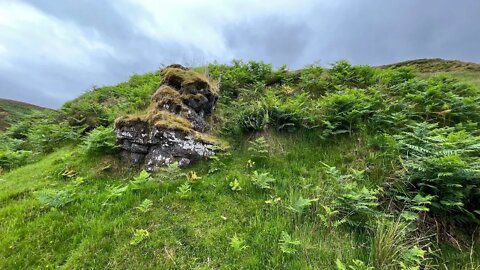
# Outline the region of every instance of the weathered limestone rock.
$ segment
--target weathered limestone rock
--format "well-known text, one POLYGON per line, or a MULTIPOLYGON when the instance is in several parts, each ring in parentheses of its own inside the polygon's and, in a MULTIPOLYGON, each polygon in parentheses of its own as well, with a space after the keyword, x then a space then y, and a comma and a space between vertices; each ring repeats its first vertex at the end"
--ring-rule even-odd
POLYGON ((187 166, 196 160, 203 159, 215 154, 216 144, 215 140, 206 133, 210 128, 204 118, 213 112, 218 98, 218 88, 211 83, 208 79, 197 73, 178 65, 173 65, 162 70, 161 75, 164 82, 152 96, 152 101, 147 114, 138 116, 127 116, 118 118, 115 123, 118 143, 122 149, 122 159, 132 164, 144 166, 146 170, 153 171, 158 167, 178 162, 180 166, 187 166))

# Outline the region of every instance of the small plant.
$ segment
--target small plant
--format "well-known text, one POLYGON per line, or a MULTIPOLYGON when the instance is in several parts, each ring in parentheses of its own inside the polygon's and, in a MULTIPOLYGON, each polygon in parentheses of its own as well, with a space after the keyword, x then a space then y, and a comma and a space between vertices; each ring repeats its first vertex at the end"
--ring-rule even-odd
POLYGON ((140 205, 136 207, 140 212, 145 213, 149 211, 151 206, 153 205, 153 202, 151 200, 147 199, 145 199, 140 205))
POLYGON ((282 197, 271 196, 270 194, 270 199, 266 200, 265 203, 271 205, 275 205, 280 203, 282 199, 280 198, 282 197))
POLYGON ((267 172, 263 173, 259 173, 256 171, 254 171, 252 176, 251 179, 252 183, 257 187, 261 189, 271 189, 271 184, 275 182, 276 180, 273 178, 269 176, 271 175, 267 172))
POLYGON ((335 207, 340 213, 341 218, 345 220, 349 224, 353 226, 369 226, 368 222, 384 215, 378 208, 379 204, 377 197, 380 191, 379 189, 369 189, 365 187, 358 187, 355 182, 342 183, 338 195, 334 202, 335 207))
POLYGON ((4 150, 0 149, 0 168, 11 169, 20 166, 25 165, 30 157, 31 157, 32 153, 31 151, 18 150, 18 151, 7 149, 4 150))
POLYGON ((118 186, 113 185, 109 185, 108 187, 107 185, 107 198, 103 204, 103 205, 107 205, 107 203, 111 200, 121 197, 128 189, 129 186, 127 185, 116 185, 118 186))
POLYGON ((43 191, 38 191, 34 192, 34 196, 43 204, 50 207, 59 208, 64 206, 74 201, 74 194, 72 191, 66 190, 41 190, 43 191))
POLYGON ((218 156, 213 156, 209 157, 209 167, 208 174, 212 174, 222 170, 224 167, 225 169, 225 165, 218 156))
POLYGON ((199 177, 195 171, 189 171, 186 176, 188 181, 191 182, 196 182, 196 181, 201 179, 201 177, 199 177))
POLYGON ((108 153, 114 152, 118 147, 116 143, 116 137, 113 128, 105 127, 101 126, 96 128, 91 132, 87 136, 84 141, 81 147, 85 154, 108 153))
POLYGON ((190 183, 186 182, 180 186, 179 187, 176 193, 181 197, 179 198, 187 198, 189 195, 191 191, 191 187, 190 183))
POLYGON ((318 216, 325 227, 331 229, 331 228, 335 228, 346 222, 346 220, 337 218, 338 214, 340 213, 339 211, 325 205, 322 205, 323 211, 323 212, 318 214, 318 216))
POLYGON ((240 238, 235 234, 234 236, 230 238, 230 246, 233 250, 234 252, 239 253, 243 251, 249 247, 246 245, 244 240, 240 238))
POLYGON ((77 177, 72 181, 72 185, 76 187, 77 187, 83 184, 84 182, 85 184, 85 179, 82 177, 77 177))
POLYGON ((178 179, 183 176, 185 176, 180 167, 178 162, 176 162, 169 164, 167 167, 163 168, 162 169, 161 174, 159 174, 159 178, 162 180, 169 180, 178 179))
POLYGON ((241 188, 239 181, 237 179, 233 179, 235 180, 231 182, 230 181, 229 186, 232 191, 238 191, 242 190, 242 186, 241 188))
POLYGON ((306 199, 301 196, 299 196, 296 200, 292 200, 294 201, 286 208, 288 209, 294 213, 298 214, 302 214, 304 210, 312 205, 312 203, 317 202, 318 200, 318 198, 310 199, 306 199))
POLYGON ((255 166, 255 162, 249 159, 247 162, 246 167, 248 169, 253 169, 255 166))
POLYGON ((269 154, 268 147, 268 143, 267 143, 265 138, 264 137, 260 137, 255 140, 248 143, 251 145, 248 147, 248 151, 252 153, 254 157, 260 158, 264 158, 268 157, 268 152, 269 154))
POLYGON ((268 125, 270 121, 269 116, 268 110, 264 102, 259 100, 252 102, 247 106, 241 106, 238 111, 236 115, 236 121, 234 121, 243 132, 247 132, 258 131, 264 130, 268 125))
POLYGON ((417 238, 412 235, 412 230, 409 225, 400 219, 393 221, 383 219, 378 222, 373 234, 371 241, 371 256, 373 259, 373 263, 376 269, 416 269, 411 267, 421 266, 424 260, 425 251, 417 247, 423 242, 427 242, 427 238, 417 238))
POLYGON ((149 173, 144 170, 142 170, 139 175, 129 182, 129 188, 132 190, 138 190, 142 189, 145 184, 150 180, 150 173, 149 173))
POLYGON ((417 194, 414 198, 410 198, 406 196, 401 196, 399 195, 395 197, 404 204, 404 208, 400 215, 403 220, 407 222, 412 222, 418 219, 419 213, 425 212, 429 212, 429 207, 431 204, 434 197, 430 195, 424 196, 417 194))
POLYGON ((298 240, 293 239, 287 232, 283 231, 282 232, 280 238, 279 245, 282 252, 282 253, 289 254, 294 254, 297 252, 297 248, 301 245, 301 242, 298 240))
POLYGON ((138 229, 136 230, 135 231, 132 240, 130 241, 130 245, 136 246, 140 244, 143 241, 148 238, 150 234, 149 233, 147 230, 142 229, 138 229))

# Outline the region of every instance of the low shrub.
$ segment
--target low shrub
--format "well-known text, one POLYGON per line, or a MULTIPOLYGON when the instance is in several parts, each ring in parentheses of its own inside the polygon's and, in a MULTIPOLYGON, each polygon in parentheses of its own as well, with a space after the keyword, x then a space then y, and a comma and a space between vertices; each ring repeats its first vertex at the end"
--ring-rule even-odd
POLYGON ((113 128, 100 126, 95 129, 88 134, 85 138, 81 146, 82 151, 86 154, 111 153, 118 149, 118 147, 116 144, 116 137, 113 128))
POLYGON ((347 132, 351 134, 352 132, 361 128, 364 124, 375 112, 381 105, 381 100, 378 91, 371 89, 367 90, 353 89, 348 88, 334 93, 328 93, 320 102, 320 106, 323 114, 322 118, 334 126, 338 133, 341 132, 347 132))
POLYGON ((32 154, 32 152, 31 151, 19 150, 0 150, 0 168, 5 169, 10 169, 24 165, 27 163, 32 154))
MULTIPOLYGON (((231 123, 238 126, 242 132, 247 132, 260 131, 265 129, 268 125, 270 121, 268 110, 265 104, 261 101, 257 101, 252 103, 247 106, 243 106, 243 107, 238 113, 235 120, 231 123)), ((234 128, 231 129, 234 130, 234 128)))
POLYGON ((371 86, 376 83, 378 70, 372 67, 364 65, 360 65, 354 66, 346 61, 342 60, 337 62, 330 68, 328 72, 329 76, 329 81, 335 89, 337 86, 355 88, 367 88, 371 86))
POLYGON ((207 73, 215 79, 220 82, 220 89, 223 98, 230 99, 237 98, 240 93, 240 89, 248 88, 250 86, 256 83, 261 82, 265 83, 270 80, 274 75, 274 73, 271 65, 260 62, 251 61, 246 63, 237 60, 233 60, 232 65, 209 64, 207 73))
POLYGON ((414 198, 417 194, 431 198, 431 204, 428 206, 434 214, 448 216, 450 220, 455 220, 462 223, 480 223, 480 172, 480 137, 472 134, 464 130, 453 127, 438 128, 438 124, 417 123, 410 126, 409 130, 395 136, 398 148, 403 157, 403 164, 406 170, 401 182, 400 190, 404 190, 410 198, 414 198))
POLYGON ((80 139, 83 129, 76 129, 71 127, 65 123, 56 123, 51 120, 47 119, 41 123, 38 123, 30 128, 29 135, 28 133, 27 138, 28 144, 30 149, 37 152, 47 153, 51 152, 55 149, 64 144, 70 142, 78 141, 80 139))
POLYGON ((43 204, 50 207, 60 208, 74 201, 74 192, 69 190, 54 190, 46 189, 48 190, 43 190, 34 192, 34 196, 43 204))
POLYGON ((298 83, 298 87, 304 91, 316 95, 320 95, 324 94, 327 90, 327 82, 323 76, 325 71, 324 68, 316 64, 312 65, 309 65, 303 68, 300 72, 300 78, 298 83))

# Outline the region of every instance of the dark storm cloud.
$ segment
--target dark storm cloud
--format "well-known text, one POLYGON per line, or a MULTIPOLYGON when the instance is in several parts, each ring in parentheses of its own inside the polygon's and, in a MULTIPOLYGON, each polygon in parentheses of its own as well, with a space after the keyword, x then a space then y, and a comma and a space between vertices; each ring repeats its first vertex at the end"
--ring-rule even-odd
POLYGON ((228 62, 233 59, 262 60, 278 66, 284 63, 295 69, 318 60, 325 65, 341 59, 346 59, 356 64, 382 64, 415 58, 438 57, 480 62, 480 1, 474 0, 453 1, 445 0, 409 0, 395 1, 367 0, 317 1, 312 0, 296 1, 278 0, 275 5, 253 0, 178 0, 174 2, 147 0, 119 0, 115 1, 97 0, 65 0, 61 1, 39 0, 26 0, 22 1, 4 0, 0 6, 0 97, 18 99, 46 106, 57 107, 67 100, 74 98, 93 85, 106 85, 126 80, 132 74, 155 70, 163 64, 178 63, 201 65, 211 61, 228 62))

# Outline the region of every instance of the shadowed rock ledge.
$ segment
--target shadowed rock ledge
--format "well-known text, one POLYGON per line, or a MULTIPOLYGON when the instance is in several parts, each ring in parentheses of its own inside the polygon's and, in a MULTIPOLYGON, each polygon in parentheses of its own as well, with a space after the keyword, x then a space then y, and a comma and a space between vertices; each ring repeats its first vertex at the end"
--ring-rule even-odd
POLYGON ((146 114, 124 116, 117 119, 115 125, 118 143, 122 149, 122 160, 134 165, 143 165, 147 171, 153 171, 162 166, 177 162, 182 166, 186 166, 197 160, 206 158, 215 154, 216 140, 206 133, 211 129, 204 118, 214 111, 216 102, 218 98, 218 88, 202 75, 179 65, 173 65, 163 69, 160 74, 162 78, 162 86, 151 96, 151 103, 146 114))

